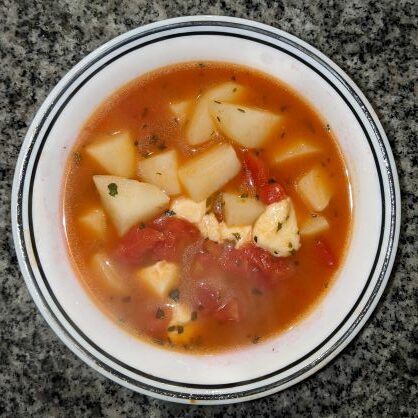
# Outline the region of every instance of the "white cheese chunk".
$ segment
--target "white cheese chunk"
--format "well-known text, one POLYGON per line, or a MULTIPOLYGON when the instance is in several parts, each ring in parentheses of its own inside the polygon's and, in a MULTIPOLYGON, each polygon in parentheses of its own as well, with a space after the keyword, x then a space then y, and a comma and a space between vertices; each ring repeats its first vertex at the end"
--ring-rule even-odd
POLYGON ((198 225, 199 230, 204 237, 216 242, 220 243, 222 240, 220 228, 220 224, 213 213, 208 213, 210 214, 204 215, 202 219, 198 225))
POLYGON ((206 202, 202 201, 198 203, 188 198, 182 197, 178 197, 172 201, 170 208, 174 213, 175 211, 175 216, 186 220, 192 223, 199 223, 202 219, 205 214, 206 208, 206 202))
POLYGON ((288 257, 300 248, 300 240, 296 216, 290 197, 276 203, 270 204, 256 222, 253 229, 253 241, 260 247, 270 252, 277 257, 288 257))
POLYGON ((239 248, 245 244, 251 242, 252 234, 252 227, 249 225, 230 227, 223 221, 220 225, 221 238, 224 240, 235 241, 235 248, 239 248))

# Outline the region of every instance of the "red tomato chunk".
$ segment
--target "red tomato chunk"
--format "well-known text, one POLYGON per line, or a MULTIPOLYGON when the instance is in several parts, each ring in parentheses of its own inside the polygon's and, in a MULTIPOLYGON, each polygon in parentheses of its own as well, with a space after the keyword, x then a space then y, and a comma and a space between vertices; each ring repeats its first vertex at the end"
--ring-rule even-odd
POLYGON ((261 201, 265 204, 271 204, 279 201, 286 197, 287 195, 283 186, 274 178, 269 177, 269 169, 264 161, 251 152, 247 151, 242 152, 245 177, 245 183, 254 186, 261 201))
POLYGON ((335 257, 326 241, 322 239, 318 239, 315 243, 314 246, 320 262, 324 264, 328 267, 331 268, 335 267, 337 263, 335 257))
POLYGON ((144 259, 155 261, 163 260, 172 261, 179 261, 184 248, 189 245, 200 237, 200 232, 194 225, 184 220, 168 216, 163 216, 153 221, 149 226, 135 226, 122 238, 114 253, 116 258, 120 261, 130 264, 141 264, 144 259))

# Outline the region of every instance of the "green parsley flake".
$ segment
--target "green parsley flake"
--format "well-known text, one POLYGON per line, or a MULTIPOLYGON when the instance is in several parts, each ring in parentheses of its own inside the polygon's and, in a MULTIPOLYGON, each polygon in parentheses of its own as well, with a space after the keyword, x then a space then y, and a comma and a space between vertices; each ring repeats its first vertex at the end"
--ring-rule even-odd
POLYGON ((164 310, 160 308, 158 308, 156 312, 156 319, 164 319, 165 315, 164 310))
POLYGON ((117 195, 118 193, 118 187, 116 183, 111 183, 107 185, 109 186, 108 187, 109 195, 111 195, 113 197, 117 195))
POLYGON ((232 233, 232 234, 236 240, 237 241, 239 241, 241 237, 241 235, 239 233, 235 232, 236 233, 232 233))
POLYGON ((169 293, 169 297, 173 300, 177 302, 179 301, 180 294, 179 289, 174 289, 169 293))
POLYGON ((278 222, 276 230, 276 232, 280 231, 282 227, 282 223, 280 222, 278 222))
POLYGON ((245 113, 245 110, 241 108, 237 108, 237 110, 243 113, 245 113))

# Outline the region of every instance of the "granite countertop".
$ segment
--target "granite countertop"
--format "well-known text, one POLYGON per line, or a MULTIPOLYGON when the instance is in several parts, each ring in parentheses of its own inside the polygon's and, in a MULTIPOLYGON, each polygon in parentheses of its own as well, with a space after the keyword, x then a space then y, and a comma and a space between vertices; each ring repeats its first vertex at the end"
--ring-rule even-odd
POLYGON ((418 262, 416 240, 418 236, 418 199, 417 84, 418 10, 415 1, 367 0, 321 2, 317 1, 219 0, 196 2, 191 0, 83 1, 1 0, 0 5, 0 335, 0 416, 85 417, 149 416, 153 417, 180 416, 192 417, 277 416, 417 416, 417 357, 418 262), (117 385, 89 368, 62 344, 40 315, 30 297, 18 268, 12 241, 10 222, 10 196, 13 173, 20 146, 33 116, 51 89, 68 70, 89 52, 113 37, 142 24, 165 18, 192 14, 222 14, 253 19, 287 31, 314 45, 344 69, 362 89, 380 117, 392 147, 399 172, 402 195, 403 223, 398 254, 388 286, 374 314, 354 341, 329 365, 305 381, 283 392, 253 402, 219 407, 191 407, 159 401, 137 394, 117 385))

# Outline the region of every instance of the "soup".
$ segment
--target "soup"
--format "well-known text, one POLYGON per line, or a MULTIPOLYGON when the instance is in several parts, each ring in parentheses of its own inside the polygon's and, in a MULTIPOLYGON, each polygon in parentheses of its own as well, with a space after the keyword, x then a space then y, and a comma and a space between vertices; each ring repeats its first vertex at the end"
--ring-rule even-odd
POLYGON ((207 62, 170 66, 138 78, 116 92, 101 105, 83 127, 69 160, 63 196, 64 224, 70 255, 80 280, 102 310, 123 328, 149 342, 168 348, 196 352, 214 352, 260 342, 290 327, 308 313, 330 285, 343 259, 349 236, 351 220, 350 191, 346 168, 330 128, 306 102, 284 84, 252 69, 223 63, 207 62))

